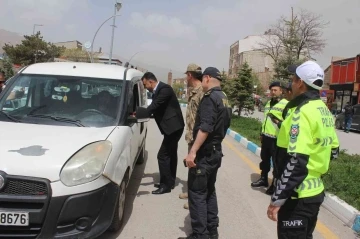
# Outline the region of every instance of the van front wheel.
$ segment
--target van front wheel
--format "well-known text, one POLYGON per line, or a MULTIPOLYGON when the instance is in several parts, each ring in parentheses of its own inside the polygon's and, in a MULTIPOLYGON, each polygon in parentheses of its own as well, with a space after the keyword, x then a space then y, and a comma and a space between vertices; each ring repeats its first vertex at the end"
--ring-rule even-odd
POLYGON ((121 227, 123 222, 125 209, 126 195, 126 184, 125 180, 123 180, 119 188, 119 194, 115 209, 115 211, 112 222, 108 230, 109 231, 114 232, 119 231, 121 227))

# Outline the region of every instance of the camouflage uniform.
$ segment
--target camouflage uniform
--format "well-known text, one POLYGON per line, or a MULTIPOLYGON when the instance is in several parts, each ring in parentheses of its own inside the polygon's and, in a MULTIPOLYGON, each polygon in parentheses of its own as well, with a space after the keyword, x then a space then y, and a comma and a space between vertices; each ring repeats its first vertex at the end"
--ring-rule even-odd
POLYGON ((189 96, 187 109, 186 114, 186 130, 185 139, 187 142, 189 147, 188 150, 190 151, 193 141, 193 129, 198 108, 201 100, 204 94, 203 91, 201 84, 199 87, 193 88, 190 92, 189 96))
MULTIPOLYGON (((204 95, 203 90, 201 85, 200 85, 196 87, 188 86, 188 104, 186 114, 186 127, 185 140, 187 141, 188 145, 188 152, 189 152, 192 146, 194 140, 193 137, 193 130, 197 113, 198 108, 201 100, 203 96, 204 95)), ((202 74, 201 67, 196 64, 192 63, 188 65, 187 70, 185 73, 186 74, 189 72, 196 72, 202 74)), ((186 199, 188 198, 188 194, 186 191, 185 193, 181 193, 179 196, 180 199, 186 199)), ((184 209, 189 209, 189 207, 188 202, 184 204, 184 209)))

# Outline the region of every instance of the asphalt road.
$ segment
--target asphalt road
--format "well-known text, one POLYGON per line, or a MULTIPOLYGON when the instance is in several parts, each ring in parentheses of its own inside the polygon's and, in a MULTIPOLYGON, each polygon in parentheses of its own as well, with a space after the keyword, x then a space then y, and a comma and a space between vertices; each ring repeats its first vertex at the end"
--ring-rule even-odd
MULTIPOLYGON (((127 190, 127 196, 124 225, 121 232, 114 234, 106 233, 99 239, 113 239, 117 238, 128 239, 175 239, 190 233, 191 229, 189 214, 188 210, 183 209, 184 200, 179 199, 178 194, 186 191, 187 168, 184 167, 181 161, 187 154, 187 146, 183 137, 180 142, 178 153, 179 157, 177 181, 175 189, 170 193, 162 195, 152 195, 150 191, 154 190, 153 183, 159 181, 158 166, 156 157, 162 138, 153 119, 149 124, 149 129, 146 148, 148 157, 144 164, 136 167, 127 190)), ((219 232, 222 239, 233 239, 246 238, 253 239, 257 238, 261 239, 265 238, 269 239, 276 238, 276 223, 267 218, 266 211, 271 198, 264 193, 265 190, 253 190, 250 186, 251 181, 258 179, 258 164, 261 159, 249 152, 233 139, 227 137, 223 143, 223 151, 224 155, 222 166, 219 171, 216 185, 218 198, 220 223, 219 232)), ((318 224, 313 238, 322 238, 326 239, 337 238, 355 238, 353 232, 325 209, 321 208, 318 224)))
MULTIPOLYGON (((355 131, 351 131, 350 133, 346 133, 342 131, 344 130, 336 130, 340 143, 340 149, 342 149, 346 150, 347 153, 352 154, 359 154, 360 156, 360 148, 358 142, 360 139, 360 133, 355 131)), ((257 118, 261 120, 263 119, 263 117, 264 113, 256 110, 255 109, 254 114, 250 115, 248 115, 248 117, 257 118)))

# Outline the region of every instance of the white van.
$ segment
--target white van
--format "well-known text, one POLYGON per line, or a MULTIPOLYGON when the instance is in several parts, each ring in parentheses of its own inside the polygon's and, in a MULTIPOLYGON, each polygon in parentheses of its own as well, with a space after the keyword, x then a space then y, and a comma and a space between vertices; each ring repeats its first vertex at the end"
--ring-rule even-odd
POLYGON ((143 73, 134 69, 129 69, 119 66, 101 64, 57 62, 35 64, 22 69, 9 83, 0 96, 0 235, 6 238, 95 238, 107 230, 115 231, 120 229, 123 218, 125 202, 125 190, 136 163, 143 163, 145 156, 145 145, 148 117, 145 108, 147 104, 146 91, 141 81, 143 73))
POLYGON ((146 90, 147 102, 148 107, 152 102, 152 94, 154 93, 149 92, 151 91, 146 90))

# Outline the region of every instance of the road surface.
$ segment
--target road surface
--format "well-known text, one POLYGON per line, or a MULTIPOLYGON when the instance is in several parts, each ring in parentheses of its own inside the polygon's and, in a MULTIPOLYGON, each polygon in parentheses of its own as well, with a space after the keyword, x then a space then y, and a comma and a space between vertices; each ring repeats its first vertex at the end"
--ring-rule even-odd
MULTIPOLYGON (((336 130, 340 143, 340 149, 342 149, 346 150, 347 153, 352 154, 359 154, 360 156, 360 148, 358 145, 358 141, 360 140, 360 136, 359 132, 353 131, 349 133, 342 132, 344 131, 342 130, 336 130)), ((248 117, 257 118, 262 121, 264 113, 257 110, 256 111, 255 109, 254 114, 248 116, 248 117)))
MULTIPOLYGON (((181 161, 187 154, 187 146, 183 137, 180 142, 178 152, 179 158, 177 179, 175 189, 170 193, 162 195, 152 195, 151 191, 155 189, 153 184, 159 181, 158 166, 156 157, 162 138, 154 121, 150 121, 146 148, 148 157, 144 164, 136 167, 127 191, 127 197, 124 226, 120 233, 112 234, 106 233, 99 239, 176 239, 191 232, 190 219, 188 210, 183 209, 184 200, 179 199, 178 195, 186 190, 187 169, 183 165, 181 161)), ((224 140, 223 147, 224 156, 222 166, 219 171, 216 185, 218 198, 220 223, 219 231, 221 239, 233 239, 246 238, 253 239, 276 238, 276 223, 267 218, 266 212, 271 198, 265 194, 263 190, 253 190, 250 186, 251 181, 258 179, 258 165, 260 159, 245 149, 238 143, 229 137, 224 140)), ((355 238, 353 232, 322 207, 319 217, 320 221, 314 234, 314 238, 322 238, 326 239, 337 238, 355 238)))

